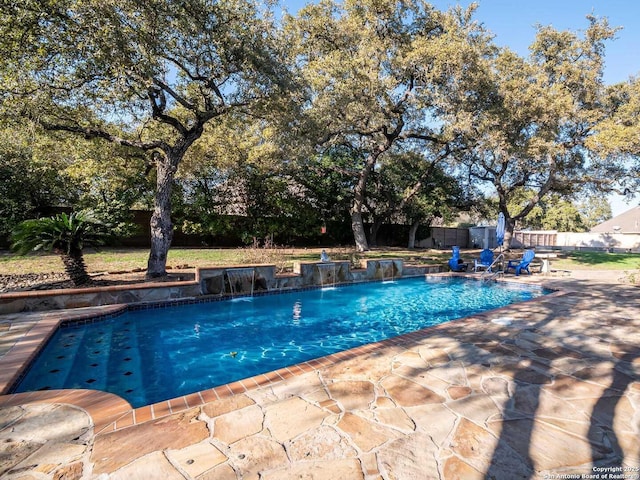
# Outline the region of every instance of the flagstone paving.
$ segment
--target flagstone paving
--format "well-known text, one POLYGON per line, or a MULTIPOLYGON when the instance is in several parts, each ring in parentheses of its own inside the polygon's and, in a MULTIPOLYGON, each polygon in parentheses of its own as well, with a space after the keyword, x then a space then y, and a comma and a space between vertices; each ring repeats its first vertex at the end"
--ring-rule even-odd
MULTIPOLYGON (((368 352, 320 364, 315 369, 192 407, 186 405, 167 415, 128 413, 128 422, 113 423, 122 412, 121 405, 103 416, 98 415, 109 402, 81 408, 61 401, 46 403, 40 398, 0 396, 0 462, 1 479, 195 479, 199 480, 378 479, 526 479, 598 473, 626 470, 621 478, 640 479, 640 290, 632 286, 532 276, 526 281, 544 281, 564 292, 436 327, 394 342, 382 342, 368 352), (512 319, 511 325, 503 326, 490 321, 497 317, 512 319)), ((8 328, 12 336, 6 343, 19 342, 16 331, 33 328, 32 324, 8 328)))

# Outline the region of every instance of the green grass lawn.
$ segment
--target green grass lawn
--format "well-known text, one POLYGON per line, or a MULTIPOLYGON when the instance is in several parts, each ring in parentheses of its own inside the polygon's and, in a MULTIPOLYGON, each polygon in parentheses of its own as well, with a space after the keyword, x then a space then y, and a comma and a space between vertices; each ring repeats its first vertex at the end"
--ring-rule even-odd
MULTIPOLYGON (((224 265, 261 264, 275 264, 279 270, 290 269, 295 261, 317 261, 320 257, 321 248, 296 248, 278 247, 271 249, 246 247, 232 249, 174 248, 169 251, 167 265, 168 269, 224 265)), ((85 251, 85 262, 90 273, 105 272, 127 272, 146 268, 149 249, 105 248, 98 251, 90 250, 85 251)), ((332 260, 347 260, 353 262, 368 258, 403 258, 406 262, 423 263, 445 263, 450 257, 450 251, 426 250, 377 249, 364 253, 358 253, 351 247, 326 248, 332 260)), ((28 273, 42 273, 63 272, 63 266, 59 256, 52 254, 32 254, 25 256, 19 256, 7 251, 0 251, 0 274, 13 275, 28 273)))
MULTIPOLYGON (((129 271, 146 268, 149 250, 147 249, 119 248, 105 248, 98 251, 87 250, 84 256, 89 273, 129 271)), ((176 248, 169 251, 167 266, 174 268, 186 265, 193 266, 199 266, 219 264, 224 265, 242 263, 240 249, 184 249, 176 248)), ((63 272, 63 266, 59 256, 52 254, 32 254, 24 256, 20 256, 7 252, 1 252, 0 257, 0 274, 42 273, 63 272)))
POLYGON ((630 253, 618 253, 596 252, 574 251, 572 252, 566 252, 559 254, 559 258, 551 260, 552 268, 571 270, 631 270, 640 269, 640 254, 630 253))
MULTIPOLYGON (((272 249, 246 247, 232 249, 176 248, 170 250, 167 264, 168 268, 191 268, 199 266, 256 264, 275 264, 279 270, 290 269, 295 261, 319 261, 321 248, 295 248, 279 247, 272 249)), ((620 254, 616 253, 575 251, 558 253, 558 258, 550 260, 554 269, 578 270, 633 270, 640 269, 640 254, 620 254)), ((146 269, 148 249, 118 248, 106 248, 98 251, 88 250, 85 254, 86 267, 90 273, 105 272, 126 272, 146 269)), ((351 247, 327 248, 328 253, 333 260, 348 260, 354 264, 368 258, 402 258, 408 263, 428 263, 445 265, 451 254, 449 250, 410 250, 394 248, 378 248, 365 253, 358 253, 351 247)), ((59 257, 52 254, 33 254, 25 256, 19 256, 3 250, 0 254, 0 274, 11 275, 26 273, 42 273, 63 272, 63 266, 59 257)), ((462 255, 464 260, 471 263, 480 255, 478 250, 465 250, 462 255)), ((520 258, 521 253, 516 251, 508 255, 508 258, 520 258)))

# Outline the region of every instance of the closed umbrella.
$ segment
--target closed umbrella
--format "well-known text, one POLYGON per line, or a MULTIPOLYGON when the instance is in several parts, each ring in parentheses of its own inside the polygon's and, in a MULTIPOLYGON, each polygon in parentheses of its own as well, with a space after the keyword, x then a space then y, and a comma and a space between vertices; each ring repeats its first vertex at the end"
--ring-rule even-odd
POLYGON ((505 231, 505 219, 504 215, 501 211, 498 216, 496 231, 496 237, 497 243, 501 248, 502 246, 504 241, 505 231))

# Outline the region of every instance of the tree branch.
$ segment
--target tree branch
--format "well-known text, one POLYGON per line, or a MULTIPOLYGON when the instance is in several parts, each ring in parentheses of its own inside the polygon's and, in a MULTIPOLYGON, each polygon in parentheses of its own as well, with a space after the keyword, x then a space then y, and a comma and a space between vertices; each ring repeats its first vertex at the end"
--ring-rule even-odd
POLYGON ((194 105, 176 92, 167 84, 158 78, 154 78, 153 81, 156 84, 163 90, 170 94, 177 102, 185 108, 192 111, 196 110, 196 106, 194 105))
POLYGON ((179 132, 182 137, 186 136, 187 129, 179 120, 164 113, 166 106, 166 98, 164 94, 164 91, 159 88, 151 86, 148 90, 148 98, 151 104, 153 118, 158 120, 171 126, 179 132))
POLYGON ((82 127, 74 125, 54 124, 38 119, 38 123, 45 129, 51 131, 61 131, 83 135, 86 139, 100 138, 119 145, 137 148, 145 151, 159 149, 165 151, 170 148, 166 143, 158 140, 150 142, 135 141, 123 138, 100 129, 88 127, 82 127))
POLYGON ((436 136, 425 134, 414 130, 412 131, 408 131, 398 136, 398 140, 406 140, 413 139, 427 141, 438 144, 445 145, 448 143, 436 136))

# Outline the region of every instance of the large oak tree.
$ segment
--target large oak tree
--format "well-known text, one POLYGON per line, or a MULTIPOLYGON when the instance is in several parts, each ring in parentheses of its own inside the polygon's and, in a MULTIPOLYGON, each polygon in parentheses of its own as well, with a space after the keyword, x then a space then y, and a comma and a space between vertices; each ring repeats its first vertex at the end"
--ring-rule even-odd
POLYGON ((609 87, 605 96, 604 104, 606 115, 603 119, 595 128, 596 134, 587 140, 587 145, 590 149, 598 154, 599 162, 595 163, 593 167, 594 185, 600 189, 606 191, 613 191, 631 197, 640 192, 640 78, 636 77, 609 87))
POLYGON ((544 197, 553 193, 567 195, 575 193, 593 181, 592 168, 595 159, 589 159, 586 143, 605 114, 602 103, 604 88, 602 77, 604 62, 604 42, 612 38, 615 32, 605 20, 588 17, 590 24, 582 36, 568 31, 558 31, 550 27, 541 27, 526 59, 507 49, 503 50, 485 73, 488 83, 478 105, 460 113, 468 116, 471 124, 466 141, 472 147, 461 156, 471 177, 480 182, 493 186, 497 193, 500 211, 505 214, 506 224, 505 245, 508 246, 517 221, 525 218, 544 197), (512 201, 522 195, 526 191, 527 202, 512 201))
POLYGON ((173 179, 185 154, 202 135, 205 124, 233 110, 248 110, 264 104, 276 90, 285 85, 286 70, 282 65, 272 22, 257 4, 244 0, 70 0, 0 0, 0 43, 3 53, 0 59, 0 95, 2 115, 25 117, 47 129, 74 133, 87 138, 98 138, 146 152, 156 175, 156 190, 151 225, 151 245, 147 276, 163 276, 173 231, 170 200, 173 179))
POLYGON ((625 82, 609 87, 605 96, 605 108, 608 114, 596 128, 597 133, 589 139, 589 146, 603 155, 628 155, 638 159, 640 155, 640 77, 634 77, 625 82))
POLYGON ((286 24, 293 62, 299 67, 306 86, 306 97, 296 124, 296 134, 311 139, 320 152, 340 147, 353 152, 358 162, 352 169, 353 187, 350 212, 353 232, 357 249, 366 251, 369 247, 364 226, 363 215, 366 211, 367 186, 371 175, 385 155, 395 151, 420 150, 429 145, 442 156, 456 147, 460 127, 447 121, 456 117, 447 114, 483 83, 476 65, 493 52, 489 37, 472 18, 473 9, 442 12, 422 0, 346 0, 341 4, 326 0, 308 6, 286 24))

